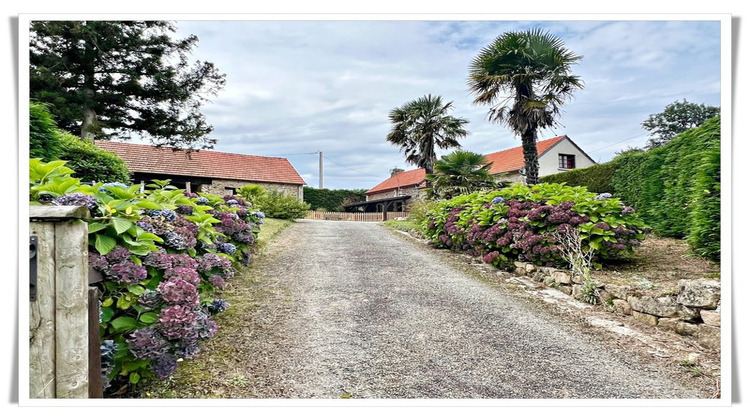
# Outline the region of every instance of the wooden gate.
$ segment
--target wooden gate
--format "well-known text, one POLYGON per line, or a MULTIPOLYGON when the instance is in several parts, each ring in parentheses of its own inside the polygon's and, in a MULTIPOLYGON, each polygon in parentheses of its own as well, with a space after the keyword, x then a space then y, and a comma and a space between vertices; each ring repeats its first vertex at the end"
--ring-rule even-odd
POLYGON ((354 212, 350 213, 346 212, 331 212, 310 211, 305 219, 320 220, 355 221, 374 222, 381 222, 387 220, 392 220, 399 217, 407 217, 409 212, 354 212))

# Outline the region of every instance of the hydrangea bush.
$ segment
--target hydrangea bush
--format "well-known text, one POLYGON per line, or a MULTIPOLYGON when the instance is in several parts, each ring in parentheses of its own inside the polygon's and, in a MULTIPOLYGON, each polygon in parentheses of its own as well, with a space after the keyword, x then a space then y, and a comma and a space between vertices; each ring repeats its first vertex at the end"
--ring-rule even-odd
POLYGON ((584 187, 570 187, 563 184, 541 184, 530 186, 517 184, 502 190, 490 192, 477 192, 441 202, 428 213, 422 227, 425 235, 434 245, 479 256, 486 262, 502 268, 511 268, 514 261, 523 261, 545 266, 563 266, 567 263, 563 257, 556 233, 564 233, 573 228, 581 238, 584 249, 593 249, 598 260, 624 258, 640 245, 646 227, 635 213, 633 208, 624 205, 617 199, 606 193, 598 195, 587 191, 584 187))
POLYGON ((30 167, 30 200, 35 204, 87 206, 92 216, 89 222, 89 265, 103 277, 100 286, 101 308, 100 314, 104 383, 109 394, 135 385, 146 378, 167 378, 177 369, 178 363, 199 353, 202 341, 212 338, 218 329, 213 316, 227 309, 229 303, 219 298, 222 290, 234 275, 238 265, 249 262, 249 256, 265 215, 256 211, 239 197, 188 193, 168 185, 168 181, 155 181, 142 192, 140 185, 129 186, 118 183, 82 185, 61 162, 46 163, 32 159, 30 167))

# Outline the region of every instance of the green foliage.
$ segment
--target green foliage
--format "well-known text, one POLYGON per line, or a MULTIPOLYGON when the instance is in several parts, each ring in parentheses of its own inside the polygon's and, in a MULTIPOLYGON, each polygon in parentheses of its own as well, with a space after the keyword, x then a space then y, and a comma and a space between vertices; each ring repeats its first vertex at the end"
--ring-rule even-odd
POLYGON ((234 275, 233 266, 249 260, 247 253, 257 237, 263 216, 247 207, 244 202, 233 197, 198 196, 170 186, 168 180, 154 182, 141 192, 141 186, 110 183, 83 184, 62 161, 45 162, 31 158, 29 167, 31 204, 50 203, 54 205, 83 205, 89 209, 91 216, 88 224, 89 240, 89 266, 102 273, 103 281, 98 284, 101 302, 101 319, 100 330, 103 349, 108 347, 105 386, 113 385, 111 392, 136 386, 144 380, 169 376, 177 366, 177 358, 189 359, 198 351, 200 342, 213 336, 217 326, 209 317, 226 307, 226 302, 215 300, 228 279, 234 275), (134 332, 149 338, 145 341, 133 342, 134 332))
POLYGON ((173 22, 161 21, 51 21, 37 20, 30 23, 30 98, 49 104, 60 128, 87 139, 95 137, 102 140, 113 136, 128 137, 133 134, 149 139, 156 145, 190 148, 210 148, 217 141, 208 137, 213 130, 200 112, 200 108, 210 96, 215 95, 225 85, 225 75, 219 73, 213 63, 201 61, 189 63, 188 56, 199 40, 193 35, 183 39, 173 39, 171 35, 177 31, 173 22))
POLYGON ((720 244, 719 237, 720 225, 720 121, 717 117, 709 120, 700 127, 682 133, 663 146, 644 152, 633 152, 622 155, 613 160, 615 167, 612 179, 613 192, 625 202, 635 207, 657 235, 680 238, 687 238, 694 252, 718 261, 720 244))
POLYGON ((448 111, 452 108, 452 102, 443 103, 442 97, 428 94, 390 111, 388 117, 391 124, 390 130, 386 137, 387 141, 401 148, 405 155, 407 162, 425 169, 427 173, 432 173, 437 158, 435 148, 445 149, 461 147, 457 139, 465 137, 468 133, 464 127, 469 121, 462 118, 458 118, 448 115, 448 111))
POLYGON ((688 103, 684 98, 682 102, 676 101, 666 106, 662 113, 652 114, 640 125, 650 133, 647 149, 651 149, 665 144, 676 136, 692 128, 699 127, 708 120, 720 115, 720 108, 703 104, 688 103))
POLYGON ((435 198, 448 199, 458 195, 467 194, 474 191, 496 189, 501 186, 495 181, 496 176, 488 172, 493 162, 487 162, 485 156, 471 151, 457 150, 443 157, 435 163, 434 174, 426 174, 426 179, 431 187, 428 194, 435 198))
POLYGON ((46 104, 31 101, 30 106, 30 121, 29 146, 30 158, 37 158, 46 161, 50 161, 58 159, 62 148, 59 137, 56 123, 46 104))
POLYGON ((432 200, 415 201, 409 208, 409 214, 408 218, 416 223, 420 225, 427 219, 429 212, 435 208, 439 202, 432 200))
POLYGON ((294 196, 288 195, 281 191, 273 190, 267 190, 265 194, 258 198, 258 200, 254 203, 257 208, 264 212, 267 217, 279 219, 286 219, 291 220, 305 217, 310 209, 310 205, 306 203, 294 196))
POLYGON ((341 212, 345 210, 344 206, 358 202, 366 201, 365 189, 319 189, 308 187, 304 187, 304 202, 308 203, 312 209, 323 209, 326 211, 341 212))
POLYGON ((581 186, 586 187, 589 191, 599 193, 612 192, 613 190, 611 183, 612 176, 616 167, 613 161, 595 165, 589 167, 570 170, 551 175, 545 176, 540 178, 540 182, 545 183, 563 183, 572 186, 581 186))
POLYGON ((56 159, 67 161, 67 166, 74 170, 75 176, 85 182, 114 182, 129 183, 131 174, 126 163, 114 153, 99 148, 93 144, 82 140, 76 136, 65 132, 59 132, 60 139, 63 149, 56 159))
POLYGON ((252 203, 256 203, 266 194, 266 190, 264 187, 257 185, 250 184, 242 187, 236 192, 237 195, 248 201, 252 203))
POLYGON ((487 192, 477 192, 440 202, 427 214, 427 218, 422 224, 424 234, 435 245, 480 256, 487 262, 503 267, 511 267, 514 261, 528 261, 539 265, 558 266, 566 263, 558 234, 574 231, 581 241, 581 249, 585 252, 591 252, 599 259, 616 259, 627 257, 642 240, 645 226, 631 208, 626 206, 618 199, 589 192, 583 187, 571 187, 559 184, 539 184, 529 187, 518 183, 499 191, 487 192))

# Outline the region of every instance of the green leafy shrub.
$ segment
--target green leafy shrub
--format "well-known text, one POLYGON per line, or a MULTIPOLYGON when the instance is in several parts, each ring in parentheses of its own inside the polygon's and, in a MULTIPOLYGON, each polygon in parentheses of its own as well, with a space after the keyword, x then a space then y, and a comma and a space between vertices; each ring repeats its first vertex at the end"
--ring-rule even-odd
POLYGON ((420 225, 427 219, 428 213, 438 205, 438 202, 433 200, 423 200, 421 201, 417 201, 408 208, 409 214, 408 219, 420 225))
POLYGON ((30 104, 29 147, 30 158, 37 158, 46 161, 57 160, 62 149, 60 141, 59 134, 56 123, 46 104, 32 101, 30 104))
POLYGON ((296 197, 288 195, 281 191, 273 190, 267 190, 266 193, 260 196, 255 203, 258 208, 264 212, 266 216, 271 218, 292 220, 305 217, 310 209, 310 205, 296 197))
POLYGON ((513 261, 525 261, 547 266, 561 266, 565 263, 556 234, 574 229, 581 240, 584 251, 592 249, 598 259, 616 259, 628 256, 643 238, 645 226, 631 209, 609 194, 594 194, 581 187, 571 187, 560 184, 539 184, 528 187, 521 184, 516 184, 503 190, 486 193, 477 192, 441 202, 430 212, 423 224, 424 235, 435 245, 482 257, 484 261, 502 267, 512 267, 513 261))
POLYGON ((622 155, 614 160, 615 168, 612 179, 613 192, 625 202, 638 209, 639 213, 658 235, 679 238, 687 238, 694 252, 718 261, 720 243, 720 121, 718 117, 706 122, 700 127, 682 133, 663 146, 644 152, 634 152, 622 155))
POLYGON ((102 275, 102 281, 98 284, 101 299, 100 330, 102 340, 103 380, 108 394, 132 387, 149 378, 168 378, 177 367, 179 360, 192 358, 198 353, 203 342, 215 334, 217 326, 211 317, 227 308, 228 303, 218 297, 240 262, 248 262, 251 245, 255 242, 264 214, 249 208, 241 198, 232 196, 220 197, 194 194, 169 186, 169 181, 155 181, 142 192, 140 185, 128 185, 117 183, 99 183, 85 186, 62 161, 44 162, 34 158, 30 162, 30 197, 33 204, 87 206, 92 216, 89 222, 89 265, 102 275))
POLYGON ((114 153, 102 149, 71 134, 61 131, 59 133, 61 142, 63 149, 56 159, 67 161, 66 166, 70 167, 74 172, 76 177, 85 182, 112 182, 129 183, 131 174, 126 163, 114 153))
POLYGON ((616 167, 615 162, 611 161, 601 164, 599 164, 584 168, 575 169, 551 175, 540 177, 540 183, 563 183, 572 186, 581 186, 586 187, 589 191, 599 193, 612 193, 613 189, 611 183, 612 176, 616 167))
POLYGON ((358 202, 366 201, 365 189, 320 189, 304 187, 303 195, 304 197, 304 202, 309 204, 310 208, 319 209, 322 211, 327 211, 340 212, 345 210, 344 206, 358 202))

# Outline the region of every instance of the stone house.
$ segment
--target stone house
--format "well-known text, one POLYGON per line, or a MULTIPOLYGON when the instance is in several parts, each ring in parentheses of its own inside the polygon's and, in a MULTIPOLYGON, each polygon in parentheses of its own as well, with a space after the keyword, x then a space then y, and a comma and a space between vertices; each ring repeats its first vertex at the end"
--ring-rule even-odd
MULTIPOLYGON (((383 211, 384 208, 390 211, 408 210, 410 204, 420 199, 425 187, 425 169, 420 168, 407 171, 391 170, 391 177, 378 184, 366 192, 367 201, 360 203, 355 203, 346 208, 350 211, 383 211)), ((587 167, 596 164, 589 156, 566 135, 564 135, 536 142, 539 164, 539 177, 573 169, 587 167)), ((484 155, 488 162, 492 162, 490 173, 499 175, 497 179, 513 183, 525 181, 524 162, 522 146, 484 155)))
POLYGON ((241 187, 249 184, 258 185, 270 190, 279 190, 303 200, 303 188, 306 183, 286 158, 268 157, 204 150, 194 151, 190 153, 183 150, 139 144, 107 141, 95 141, 96 146, 114 153, 124 160, 132 173, 132 182, 137 183, 148 183, 154 180, 163 180, 170 179, 170 184, 193 193, 200 192, 221 195, 233 194, 241 187))

